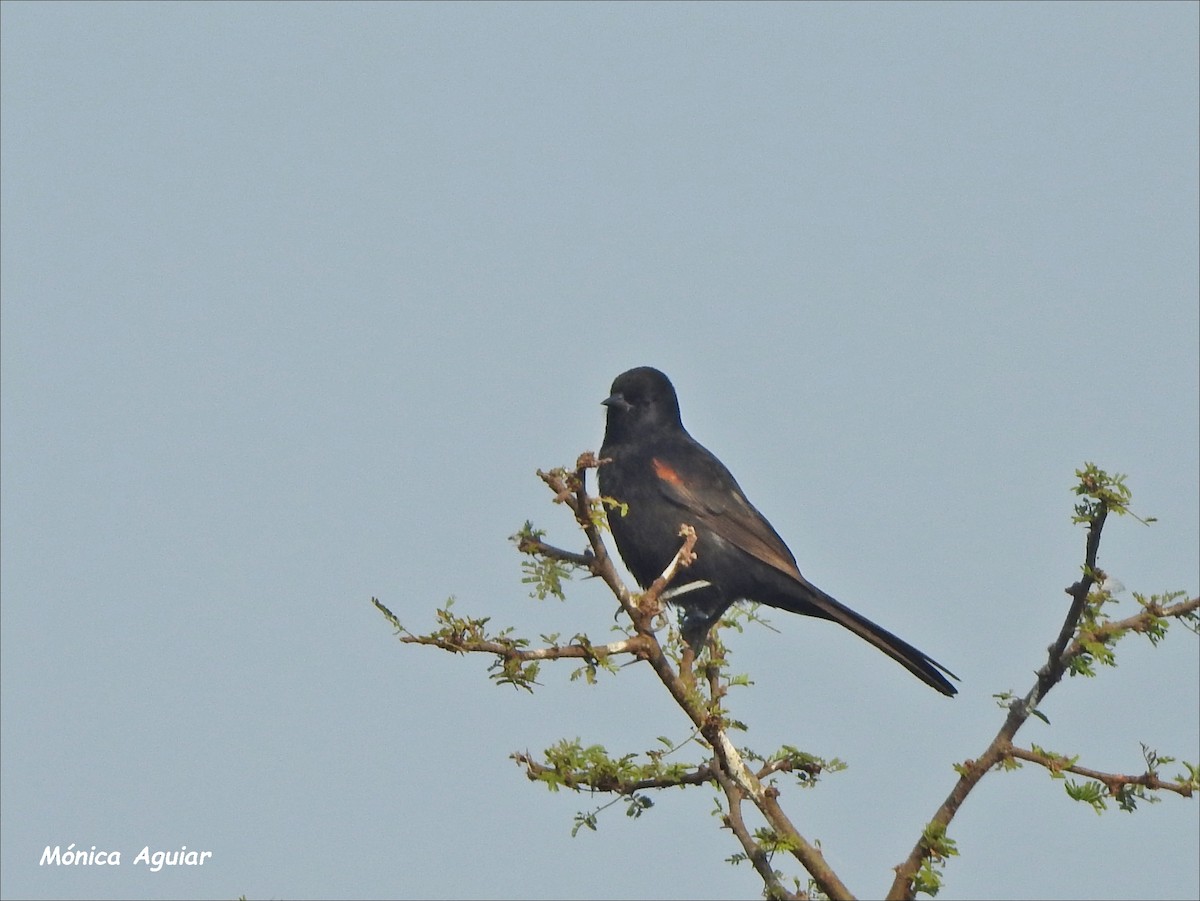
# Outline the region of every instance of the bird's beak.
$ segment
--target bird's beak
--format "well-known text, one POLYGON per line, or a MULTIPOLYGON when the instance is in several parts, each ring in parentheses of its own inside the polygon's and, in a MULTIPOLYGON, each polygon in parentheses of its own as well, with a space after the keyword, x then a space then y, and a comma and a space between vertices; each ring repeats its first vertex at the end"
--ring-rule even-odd
POLYGON ((602 401, 602 405, 627 411, 633 407, 620 393, 615 393, 602 401))

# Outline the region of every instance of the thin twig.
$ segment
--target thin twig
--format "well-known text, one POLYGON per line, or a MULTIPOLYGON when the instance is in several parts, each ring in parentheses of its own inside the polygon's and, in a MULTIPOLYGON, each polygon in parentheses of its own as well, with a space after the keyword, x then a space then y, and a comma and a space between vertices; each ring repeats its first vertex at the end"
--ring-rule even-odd
POLYGON ((518 551, 532 555, 546 557, 575 565, 584 568, 590 568, 594 559, 593 555, 586 553, 581 554, 553 546, 534 538, 523 537, 518 544, 518 551))
POLYGON ((1171 791, 1183 797, 1192 797, 1195 788, 1188 782, 1163 780, 1155 773, 1149 771, 1138 776, 1132 776, 1102 772, 1070 763, 1070 758, 1052 756, 1015 746, 1010 746, 1004 756, 1019 759, 1040 765, 1053 772, 1068 772, 1098 781, 1104 784, 1110 795, 1116 796, 1122 787, 1131 785, 1140 786, 1154 790, 1171 791))
POLYGON ((660 601, 661 595, 682 568, 689 566, 697 558, 694 550, 698 536, 693 526, 683 523, 678 534, 685 540, 667 567, 638 600, 639 609, 656 616, 663 610, 660 601))

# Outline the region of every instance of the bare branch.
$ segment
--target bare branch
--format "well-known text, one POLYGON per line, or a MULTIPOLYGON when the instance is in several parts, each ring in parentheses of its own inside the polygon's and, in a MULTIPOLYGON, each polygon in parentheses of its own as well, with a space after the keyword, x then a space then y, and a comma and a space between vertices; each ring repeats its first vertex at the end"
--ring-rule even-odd
POLYGON ((582 554, 555 547, 533 538, 523 537, 518 544, 518 550, 523 553, 546 557, 575 565, 584 568, 590 569, 595 557, 586 553, 582 554))

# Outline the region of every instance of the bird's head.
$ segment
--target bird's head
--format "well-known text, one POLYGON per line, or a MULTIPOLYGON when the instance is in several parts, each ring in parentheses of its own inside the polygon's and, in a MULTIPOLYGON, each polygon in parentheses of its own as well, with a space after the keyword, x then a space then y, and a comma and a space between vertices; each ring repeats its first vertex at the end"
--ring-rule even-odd
POLYGON ((607 419, 606 444, 632 433, 681 427, 680 411, 675 389, 666 375, 653 367, 638 367, 624 372, 614 380, 609 397, 601 402, 608 408, 607 419))

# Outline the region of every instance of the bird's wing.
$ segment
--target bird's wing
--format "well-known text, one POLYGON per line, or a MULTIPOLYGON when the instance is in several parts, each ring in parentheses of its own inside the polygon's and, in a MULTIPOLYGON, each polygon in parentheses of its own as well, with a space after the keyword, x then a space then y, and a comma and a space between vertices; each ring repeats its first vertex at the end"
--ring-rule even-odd
POLYGON ((738 548, 800 582, 806 583, 790 550, 766 519, 744 496, 731 474, 705 450, 703 466, 686 467, 656 455, 651 461, 660 491, 670 500, 692 515, 704 526, 738 548))

